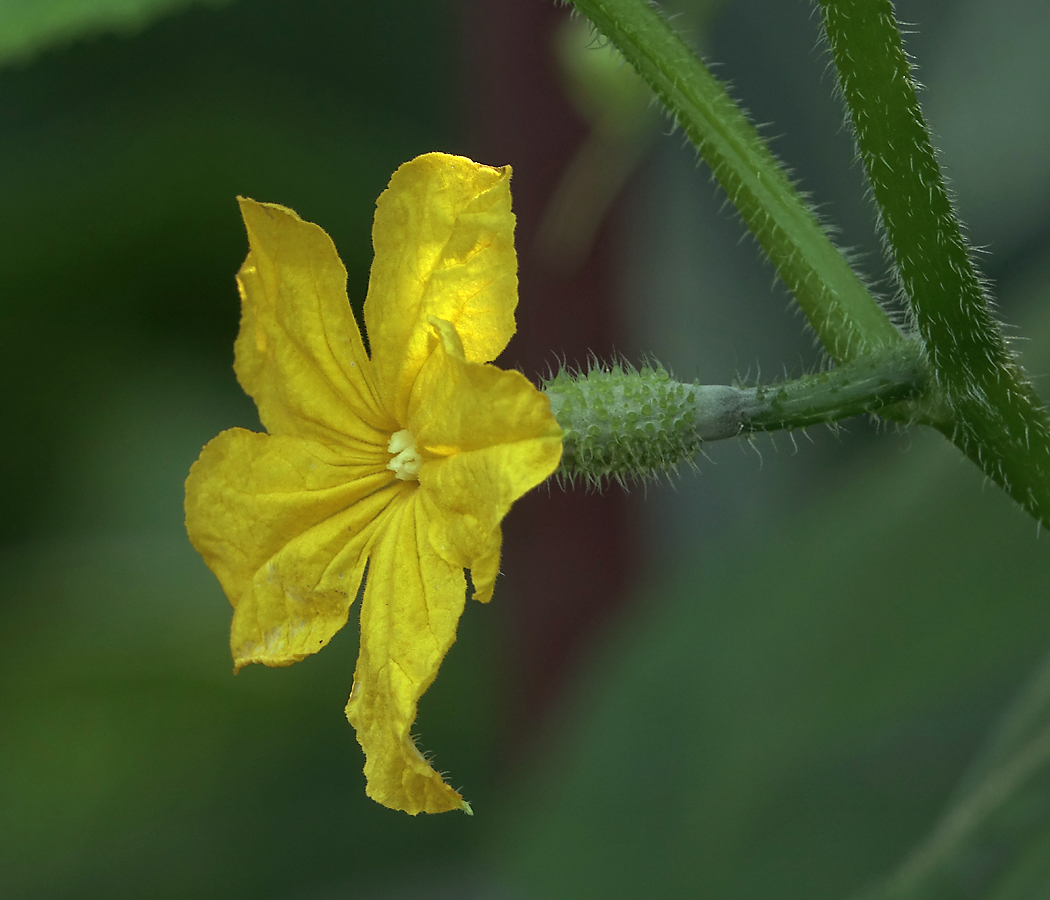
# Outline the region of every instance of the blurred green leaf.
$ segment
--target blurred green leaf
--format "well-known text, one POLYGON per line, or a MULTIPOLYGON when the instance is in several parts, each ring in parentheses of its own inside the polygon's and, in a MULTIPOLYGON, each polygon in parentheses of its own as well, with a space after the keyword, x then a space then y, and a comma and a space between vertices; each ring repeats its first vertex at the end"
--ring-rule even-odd
POLYGON ((0 65, 25 58, 53 44, 104 31, 130 31, 143 27, 155 18, 192 5, 219 6, 231 0, 0 0, 0 65))

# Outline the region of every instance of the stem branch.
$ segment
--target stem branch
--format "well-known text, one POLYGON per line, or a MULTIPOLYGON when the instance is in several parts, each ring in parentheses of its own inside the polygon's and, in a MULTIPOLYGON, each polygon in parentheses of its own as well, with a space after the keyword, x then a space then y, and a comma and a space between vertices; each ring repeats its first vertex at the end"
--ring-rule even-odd
POLYGON ((819 0, 826 30, 861 155, 881 214, 882 225, 933 372, 934 386, 951 414, 936 425, 1035 518, 1050 526, 1050 418, 1003 339, 946 190, 918 101, 891 0, 819 0))
POLYGON ((765 431, 800 428, 881 410, 886 406, 921 397, 927 381, 920 347, 917 341, 900 341, 896 346, 826 371, 778 384, 745 388, 723 385, 702 385, 674 382, 663 369, 626 370, 619 366, 609 370, 597 368, 575 377, 563 372, 544 385, 554 413, 565 434, 561 475, 588 479, 644 477, 689 463, 705 442, 765 431))

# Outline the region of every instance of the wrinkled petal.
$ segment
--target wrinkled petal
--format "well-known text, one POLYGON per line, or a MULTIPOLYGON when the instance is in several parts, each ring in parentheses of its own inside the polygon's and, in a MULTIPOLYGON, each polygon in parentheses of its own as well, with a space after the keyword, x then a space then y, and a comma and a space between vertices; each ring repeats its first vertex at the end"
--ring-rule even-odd
POLYGON ((251 662, 286 666, 322 648, 346 622, 349 608, 358 591, 377 516, 400 494, 382 455, 376 453, 354 460, 316 443, 283 436, 271 436, 235 429, 221 433, 204 448, 186 482, 186 524, 190 539, 219 580, 235 610, 231 632, 231 647, 237 669, 251 662))
POLYGON ((486 603, 490 601, 494 592, 495 579, 499 573, 502 535, 501 530, 498 526, 492 538, 492 551, 488 554, 475 559, 469 567, 474 588, 473 599, 486 603))
POLYGON ((493 169, 462 158, 435 153, 422 156, 398 168, 378 202, 373 229, 374 256, 364 313, 376 378, 386 405, 403 425, 409 389, 429 353, 429 315, 452 322, 462 339, 467 361, 489 362, 503 350, 515 330, 514 311, 517 301, 517 265, 513 241, 514 221, 509 190, 510 168, 493 169))
POLYGON ((411 733, 419 698, 434 680, 440 664, 455 638, 456 628, 465 603, 465 579, 461 567, 450 566, 434 553, 427 536, 428 524, 417 492, 406 502, 390 508, 384 516, 382 531, 372 550, 361 612, 361 635, 359 656, 346 714, 364 751, 368 795, 383 805, 413 814, 441 812, 464 807, 462 797, 445 782, 417 749, 411 733))
POLYGON ((235 370, 244 389, 256 402, 261 420, 269 433, 297 436, 330 444, 345 444, 353 449, 385 442, 381 432, 397 430, 379 402, 369 362, 346 294, 347 273, 328 235, 319 226, 303 221, 291 209, 239 198, 251 250, 237 277, 243 303, 241 325, 235 348, 235 370))
POLYGON ((518 372, 500 370, 492 365, 472 363, 460 357, 446 325, 435 328, 438 337, 414 387, 409 410, 408 428, 427 455, 418 476, 431 521, 431 538, 435 549, 448 563, 472 568, 499 550, 498 526, 514 501, 550 476, 559 464, 562 451, 561 429, 550 410, 548 398, 518 372))

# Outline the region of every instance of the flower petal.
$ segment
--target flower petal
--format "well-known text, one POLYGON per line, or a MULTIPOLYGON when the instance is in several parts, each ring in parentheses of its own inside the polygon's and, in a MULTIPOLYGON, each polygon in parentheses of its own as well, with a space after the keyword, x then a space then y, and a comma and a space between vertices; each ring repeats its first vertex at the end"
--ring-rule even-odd
POLYGON ((465 603, 465 579, 461 568, 447 564, 433 552, 427 536, 428 524, 417 490, 408 501, 386 510, 381 531, 373 545, 361 612, 360 650, 352 690, 345 712, 364 751, 368 795, 381 804, 410 813, 441 812, 464 807, 461 795, 447 785, 417 749, 411 734, 419 699, 435 678, 441 662, 455 638, 456 628, 465 603))
POLYGON ((377 383, 388 407, 403 425, 409 390, 429 352, 429 315, 452 322, 462 338, 466 359, 475 362, 491 361, 501 352, 515 331, 514 310, 517 303, 517 264, 513 241, 514 221, 509 190, 510 168, 493 169, 460 157, 431 152, 399 167, 378 202, 372 234, 375 254, 364 312, 377 383))
POLYGON ((493 537, 493 551, 486 556, 475 559, 470 566, 471 579, 474 586, 473 598, 483 603, 489 602, 493 596, 495 580, 499 572, 499 567, 502 535, 501 529, 497 528, 493 537))
POLYGON ((328 235, 318 226, 301 220, 292 210, 239 197, 251 250, 237 277, 242 299, 242 320, 235 348, 235 370, 244 389, 256 402, 261 420, 270 434, 285 434, 358 448, 363 444, 382 445, 396 427, 378 400, 371 369, 346 293, 347 274, 328 235))
POLYGON ((273 666, 291 664, 322 648, 347 620, 348 610, 359 588, 378 513, 403 493, 379 453, 347 462, 345 449, 336 454, 322 445, 286 436, 272 436, 235 429, 221 433, 204 448, 186 482, 186 524, 190 539, 219 580, 235 610, 230 645, 237 669, 253 661, 273 666))
POLYGON ((431 537, 435 550, 450 564, 474 568, 495 553, 498 560, 485 562, 486 572, 498 566, 499 524, 515 500, 550 476, 559 464, 562 451, 561 431, 550 409, 548 398, 519 373, 467 361, 457 356, 454 343, 444 326, 435 329, 442 339, 433 341, 433 350, 416 381, 409 408, 408 428, 427 457, 419 472, 419 481, 431 522, 431 537))

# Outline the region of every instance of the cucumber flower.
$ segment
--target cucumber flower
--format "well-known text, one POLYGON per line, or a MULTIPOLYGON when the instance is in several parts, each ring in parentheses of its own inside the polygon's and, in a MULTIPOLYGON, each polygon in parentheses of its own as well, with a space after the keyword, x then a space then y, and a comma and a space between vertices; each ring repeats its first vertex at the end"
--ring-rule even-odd
POLYGON ((374 257, 363 312, 371 352, 366 352, 346 291, 347 274, 327 233, 284 207, 240 199, 251 250, 238 276, 243 312, 235 350, 235 374, 254 401, 266 434, 236 428, 223 432, 204 448, 186 483, 186 523, 191 541, 217 577, 234 609, 230 640, 236 671, 251 663, 285 667, 321 649, 344 624, 368 566, 360 614, 360 650, 346 714, 364 751, 368 795, 380 803, 412 814, 470 808, 418 752, 411 733, 419 698, 434 679, 455 634, 466 596, 465 568, 470 570, 475 599, 489 601, 499 566, 502 519, 516 499, 555 472, 562 453, 561 432, 545 396, 522 375, 490 365, 514 333, 517 280, 509 183, 510 172, 435 152, 399 167, 378 201, 373 229, 374 257))

